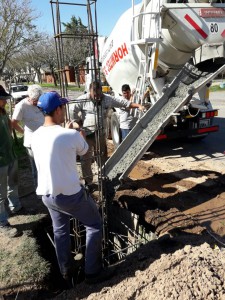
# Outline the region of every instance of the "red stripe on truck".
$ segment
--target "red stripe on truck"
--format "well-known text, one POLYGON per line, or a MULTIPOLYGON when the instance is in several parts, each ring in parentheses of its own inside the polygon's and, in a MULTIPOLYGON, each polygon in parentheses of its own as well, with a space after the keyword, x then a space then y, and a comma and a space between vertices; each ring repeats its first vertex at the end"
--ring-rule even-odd
POLYGON ((167 139, 167 135, 165 134, 161 134, 157 136, 156 140, 158 140, 167 139))
POLYGON ((219 130, 219 127, 217 126, 213 126, 211 127, 198 129, 198 133, 204 133, 211 132, 215 132, 219 130))
POLYGON ((185 18, 194 28, 205 40, 208 36, 199 26, 187 13, 185 16, 185 18))
POLYGON ((107 76, 118 62, 124 58, 128 53, 128 51, 126 43, 124 43, 113 52, 107 61, 105 66, 103 68, 103 74, 107 76))

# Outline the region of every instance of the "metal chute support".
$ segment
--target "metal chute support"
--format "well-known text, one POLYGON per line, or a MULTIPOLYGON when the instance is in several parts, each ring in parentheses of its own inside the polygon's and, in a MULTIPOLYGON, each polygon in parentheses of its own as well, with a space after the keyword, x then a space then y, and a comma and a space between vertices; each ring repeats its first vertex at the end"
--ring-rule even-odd
MULTIPOLYGON (((112 212, 115 208, 110 201, 123 180, 154 141, 162 128, 166 126, 172 115, 177 113, 183 106, 189 104, 193 95, 199 93, 204 86, 225 69, 224 66, 217 70, 204 72, 188 62, 192 56, 193 64, 201 63, 213 57, 216 52, 218 58, 224 58, 222 49, 225 32, 220 24, 225 24, 225 16, 214 17, 215 23, 210 19, 201 17, 201 24, 199 24, 199 12, 203 14, 215 8, 219 10, 225 8, 224 4, 215 4, 210 1, 185 1, 181 2, 160 0, 144 0, 137 6, 133 0, 131 9, 124 13, 117 23, 107 40, 100 56, 102 64, 102 70, 108 82, 116 93, 120 92, 121 84, 128 83, 132 88, 136 86, 136 92, 135 101, 139 103, 143 100, 143 95, 147 86, 151 87, 151 107, 144 115, 140 114, 138 122, 126 138, 105 164, 101 163, 101 155, 100 142, 103 126, 97 126, 96 133, 96 143, 100 146, 97 154, 101 168, 98 168, 97 178, 99 190, 99 204, 104 224, 103 241, 103 257, 110 263, 107 251, 115 247, 115 237, 121 240, 126 249, 118 248, 121 253, 127 253, 128 248, 136 247, 140 242, 140 235, 136 236, 136 230, 139 226, 138 220, 132 228, 125 224, 124 228, 126 232, 123 236, 116 226, 123 225, 125 217, 115 213, 112 218, 112 212), (130 243, 129 234, 134 237, 130 243), (216 30, 213 34, 209 30, 216 30), (209 51, 209 44, 213 50, 209 51)), ((86 8, 89 32, 86 37, 90 38, 90 51, 89 55, 91 62, 91 80, 99 80, 100 69, 99 64, 99 57, 95 57, 98 36, 96 14, 96 0, 70 2, 58 1, 51 1, 56 49, 58 61, 58 70, 61 92, 61 96, 68 96, 64 54, 64 38, 85 38, 81 35, 69 35, 64 33, 61 28, 62 23, 60 9, 63 4, 75 7, 79 5, 86 8), (94 7, 93 14, 90 8, 94 7)), ((75 248, 74 252, 75 256, 85 248, 84 230, 74 221, 73 228, 73 233, 75 248)), ((127 218, 129 224, 135 220, 130 214, 127 218)), ((96 118, 97 125, 101 117, 99 111, 96 118)), ((78 99, 71 99, 71 103, 78 99)))
POLYGON ((112 198, 116 189, 120 186, 123 181, 138 161, 143 155, 154 141, 160 132, 161 129, 166 126, 171 116, 178 111, 183 106, 190 101, 193 95, 197 93, 203 87, 219 74, 225 70, 225 65, 220 68, 214 73, 206 72, 202 72, 192 65, 187 63, 180 72, 171 84, 171 85, 166 88, 161 98, 141 117, 139 121, 109 159, 106 163, 105 168, 107 189, 108 193, 108 200, 112 198))

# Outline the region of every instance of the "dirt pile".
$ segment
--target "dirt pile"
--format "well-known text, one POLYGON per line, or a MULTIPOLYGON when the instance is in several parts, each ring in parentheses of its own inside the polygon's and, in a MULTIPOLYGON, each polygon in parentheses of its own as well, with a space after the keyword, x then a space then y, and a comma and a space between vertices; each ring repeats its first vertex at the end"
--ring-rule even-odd
POLYGON ((66 291, 54 299, 61 300, 65 299, 110 300, 132 299, 147 300, 200 300, 204 299, 221 300, 225 300, 225 251, 219 248, 210 237, 203 233, 202 235, 191 235, 186 234, 173 237, 166 235, 141 247, 137 252, 132 254, 122 263, 118 266, 117 275, 111 280, 96 286, 89 286, 84 283, 77 285, 75 289, 71 291, 66 291))
POLYGON ((211 249, 206 242, 202 245, 197 247, 193 247, 189 245, 180 250, 177 251, 173 254, 163 255, 159 261, 154 262, 148 271, 150 272, 154 270, 154 275, 147 290, 143 290, 143 298, 147 298, 146 292, 152 295, 147 299, 180 299, 184 300, 193 299, 222 299, 223 295, 225 298, 224 279, 224 270, 225 258, 224 253, 211 249))
MULTIPOLYGON (((146 153, 143 158, 135 167, 124 184, 117 192, 114 200, 121 209, 129 211, 139 216, 139 221, 156 233, 158 239, 141 246, 137 251, 125 257, 124 261, 118 265, 117 275, 111 280, 98 285, 89 286, 84 283, 77 284, 74 290, 65 291, 54 299, 60 300, 97 299, 111 300, 117 299, 180 300, 209 300, 225 300, 225 252, 222 248, 225 242, 225 226, 224 222, 225 208, 224 202, 225 196, 224 190, 225 182, 224 169, 222 164, 204 160, 188 161, 186 155, 179 155, 176 149, 176 157, 168 155, 166 158, 157 152, 146 153), (209 231, 215 238, 208 234, 209 231)), ((0 270, 0 283, 5 299, 49 299, 41 294, 42 285, 34 284, 32 269, 31 282, 25 293, 26 279, 18 285, 18 278, 22 278, 22 270, 28 272, 27 265, 31 263, 31 259, 23 258, 24 251, 17 252, 18 245, 26 234, 38 229, 40 224, 48 216, 48 212, 40 200, 34 194, 28 194, 32 191, 31 184, 31 174, 28 168, 29 162, 20 161, 20 190, 21 200, 27 213, 10 217, 10 223, 21 231, 23 235, 7 243, 5 238, 1 237, 0 248, 1 265, 0 270), (23 268, 15 268, 17 255, 23 263, 23 268), (3 263, 7 272, 3 273, 3 263), (34 288, 38 289, 34 298, 34 288), (6 283, 9 277, 11 284, 6 283), (5 253, 4 258, 1 253, 5 253)), ((51 297, 61 290, 60 285, 57 281, 57 270, 51 278, 50 284, 54 286, 50 292, 51 297)), ((55 259, 55 252, 49 240, 43 246, 43 250, 53 253, 52 255, 55 259)), ((46 235, 45 228, 41 228, 40 234, 46 235)), ((24 243, 27 252, 29 243, 24 243)), ((118 222, 113 218, 114 223, 118 222)))

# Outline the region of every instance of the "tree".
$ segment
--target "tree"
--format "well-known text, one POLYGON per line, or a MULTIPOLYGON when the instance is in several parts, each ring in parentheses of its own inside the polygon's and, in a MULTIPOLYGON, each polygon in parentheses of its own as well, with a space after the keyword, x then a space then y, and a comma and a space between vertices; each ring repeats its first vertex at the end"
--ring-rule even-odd
POLYGON ((8 79, 13 77, 18 78, 26 78, 28 82, 30 81, 34 81, 37 74, 38 83, 42 83, 42 78, 41 69, 47 70, 51 72, 52 78, 53 76, 55 86, 57 86, 56 70, 57 66, 57 58, 54 38, 44 33, 41 33, 42 39, 38 40, 33 44, 28 46, 15 55, 11 58, 7 62, 4 74, 8 79))
POLYGON ((63 32, 65 37, 64 44, 64 63, 75 67, 83 61, 85 61, 86 56, 87 56, 89 51, 90 37, 88 37, 88 28, 83 24, 81 19, 80 17, 76 18, 75 16, 72 16, 70 22, 66 23, 62 23, 62 25, 66 28, 63 32))
POLYGON ((33 15, 33 11, 31 8, 31 0, 0 0, 0 76, 2 75, 7 61, 17 53, 18 53, 24 48, 35 43, 40 37, 36 30, 36 27, 31 23, 38 17, 33 15))
POLYGON ((38 56, 40 61, 41 62, 43 67, 45 67, 49 68, 50 71, 54 81, 55 86, 57 86, 57 79, 55 71, 57 67, 57 59, 55 43, 54 38, 47 35, 43 35, 43 37, 42 41, 37 44, 36 47, 36 51, 38 52, 38 56))
POLYGON ((8 80, 15 83, 21 82, 21 80, 20 75, 26 73, 26 65, 24 62, 24 60, 22 54, 17 54, 19 55, 16 55, 9 60, 8 60, 4 69, 4 74, 7 80, 8 80))

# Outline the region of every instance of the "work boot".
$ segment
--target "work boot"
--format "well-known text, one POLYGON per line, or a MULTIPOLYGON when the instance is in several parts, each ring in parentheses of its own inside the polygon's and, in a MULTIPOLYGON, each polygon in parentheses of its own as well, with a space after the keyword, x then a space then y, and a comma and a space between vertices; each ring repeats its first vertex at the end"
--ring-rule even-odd
POLYGON ((72 275, 70 274, 64 273, 66 274, 62 274, 62 276, 64 280, 66 287, 66 289, 69 289, 74 288, 74 284, 72 275))
POLYGON ((0 228, 0 233, 2 233, 11 238, 19 236, 19 233, 17 229, 12 227, 8 222, 6 225, 1 225, 0 228))
POLYGON ((107 267, 109 268, 103 269, 99 272, 94 274, 86 274, 85 277, 85 283, 90 284, 97 284, 110 279, 115 275, 116 271, 116 269, 112 267, 107 267))
POLYGON ((24 207, 20 206, 16 208, 12 208, 14 209, 10 210, 11 214, 15 214, 25 212, 25 211, 24 207))
POLYGON ((96 191, 98 191, 99 188, 97 184, 93 183, 92 183, 87 184, 86 182, 85 187, 86 191, 90 194, 91 194, 96 191))

